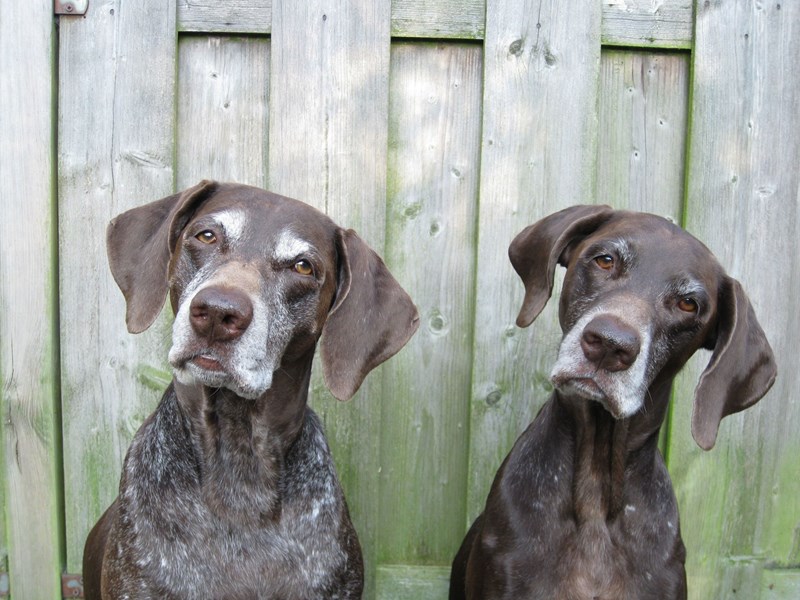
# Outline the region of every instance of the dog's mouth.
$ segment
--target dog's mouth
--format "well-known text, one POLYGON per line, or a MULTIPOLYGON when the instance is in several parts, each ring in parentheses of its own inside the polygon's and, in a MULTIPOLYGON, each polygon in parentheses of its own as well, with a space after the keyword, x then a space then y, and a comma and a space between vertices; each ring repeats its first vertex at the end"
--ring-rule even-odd
POLYGON ((177 380, 186 385, 199 384, 213 388, 225 388, 229 389, 241 397, 247 399, 255 399, 262 395, 271 386, 272 378, 272 370, 261 368, 257 364, 250 368, 243 368, 239 366, 229 366, 224 358, 218 356, 212 351, 203 350, 188 353, 178 356, 170 356, 170 363, 173 368, 173 373, 177 380))
POLYGON ((204 371, 217 372, 224 372, 225 370, 222 365, 221 362, 212 356, 205 355, 201 354, 189 359, 186 363, 190 362, 204 371))
POLYGON ((606 394, 594 379, 590 377, 569 377, 562 375, 552 377, 552 382, 555 388, 564 395, 569 396, 578 396, 585 399, 602 402, 608 398, 606 394))
POLYGON ((185 382, 192 380, 214 387, 222 387, 232 378, 220 359, 211 353, 207 352, 197 352, 174 358, 170 360, 175 374, 180 381, 185 382))
POLYGON ((223 360, 213 352, 208 350, 203 350, 185 351, 179 354, 173 351, 170 352, 169 361, 172 367, 176 370, 185 370, 190 369, 194 372, 206 372, 220 374, 224 374, 227 370, 223 365, 223 360))
POLYGON ((568 397, 577 398, 600 403, 606 411, 610 413, 615 419, 621 419, 626 416, 612 397, 608 395, 593 377, 585 376, 578 376, 572 377, 561 374, 552 377, 552 382, 555 388, 563 395, 568 397))

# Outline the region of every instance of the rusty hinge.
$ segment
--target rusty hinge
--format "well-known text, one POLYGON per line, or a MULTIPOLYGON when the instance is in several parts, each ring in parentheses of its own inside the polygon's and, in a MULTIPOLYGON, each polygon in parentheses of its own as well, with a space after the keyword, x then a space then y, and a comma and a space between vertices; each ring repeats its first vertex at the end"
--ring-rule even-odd
POLYGON ((85 15, 88 8, 89 0, 54 0, 54 15, 85 15))
POLYGON ((66 574, 62 574, 62 596, 64 599, 77 598, 84 598, 83 580, 81 575, 71 574, 66 574))

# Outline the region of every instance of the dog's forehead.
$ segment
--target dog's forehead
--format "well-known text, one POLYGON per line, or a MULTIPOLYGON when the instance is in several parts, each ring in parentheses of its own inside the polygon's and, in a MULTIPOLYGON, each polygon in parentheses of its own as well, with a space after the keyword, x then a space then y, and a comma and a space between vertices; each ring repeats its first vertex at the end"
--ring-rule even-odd
POLYGON ((617 241, 627 244, 639 254, 645 254, 649 251, 663 252, 665 247, 670 248, 670 255, 676 256, 685 254, 699 256, 710 256, 710 252, 702 243, 689 233, 666 218, 651 214, 622 211, 618 211, 615 215, 588 237, 587 242, 594 243, 602 240, 617 241))
POLYGON ((324 252, 327 246, 332 246, 337 227, 327 215, 300 201, 261 190, 242 186, 242 189, 224 190, 208 201, 196 215, 194 219, 210 219, 223 228, 227 237, 233 242, 247 240, 259 240, 258 246, 265 248, 280 258, 290 259, 309 251, 324 252))
POLYGON ((693 275, 697 279, 711 283, 722 274, 722 268, 712 253, 702 242, 686 231, 666 218, 651 214, 622 211, 617 211, 609 220, 584 240, 583 246, 587 249, 597 246, 609 245, 613 248, 619 248, 630 254, 631 261, 636 263, 640 267, 654 272, 661 271, 675 271, 693 275))

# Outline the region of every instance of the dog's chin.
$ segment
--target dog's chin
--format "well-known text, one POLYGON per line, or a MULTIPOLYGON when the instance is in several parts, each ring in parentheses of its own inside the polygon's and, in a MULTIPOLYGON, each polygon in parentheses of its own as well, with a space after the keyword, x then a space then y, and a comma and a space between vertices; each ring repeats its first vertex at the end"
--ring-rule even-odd
POLYGON ((587 377, 576 377, 554 376, 551 381, 558 393, 565 397, 582 400, 598 402, 615 419, 619 420, 627 417, 626 411, 622 410, 618 402, 606 393, 598 383, 593 378, 587 377))
POLYGON ((201 385, 212 388, 225 388, 235 393, 239 397, 250 400, 254 400, 260 397, 271 387, 272 379, 272 372, 263 370, 253 371, 242 373, 224 367, 221 362, 212 357, 201 355, 173 363, 173 372, 176 379, 184 385, 201 385))

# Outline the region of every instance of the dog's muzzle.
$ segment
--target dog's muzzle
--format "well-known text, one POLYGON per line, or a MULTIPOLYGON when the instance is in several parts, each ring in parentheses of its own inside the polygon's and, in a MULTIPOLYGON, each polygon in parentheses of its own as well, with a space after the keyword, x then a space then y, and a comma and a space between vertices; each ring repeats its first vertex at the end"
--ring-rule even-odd
POLYGON ((613 312, 598 310, 584 315, 567 333, 561 343, 558 359, 551 373, 551 382, 562 395, 600 402, 616 419, 628 417, 639 410, 647 387, 646 376, 646 357, 650 350, 650 334, 646 328, 638 329, 620 315, 613 312))
POLYGON ((170 351, 169 359, 177 379, 184 384, 200 384, 212 387, 224 387, 230 389, 243 398, 254 399, 263 394, 271 385, 274 368, 266 350, 268 335, 265 310, 259 301, 240 288, 211 283, 202 287, 186 299, 177 314, 173 328, 173 345, 170 351))

